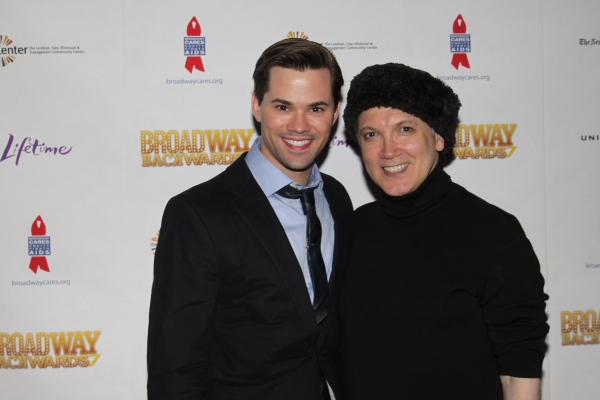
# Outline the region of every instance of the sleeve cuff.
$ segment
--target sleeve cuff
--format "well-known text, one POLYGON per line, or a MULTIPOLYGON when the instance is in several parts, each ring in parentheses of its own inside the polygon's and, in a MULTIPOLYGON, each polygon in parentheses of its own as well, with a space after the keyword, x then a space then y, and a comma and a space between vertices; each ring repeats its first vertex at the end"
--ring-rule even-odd
POLYGON ((499 373, 501 375, 505 375, 523 378, 541 378, 542 368, 542 364, 544 357, 543 351, 536 351, 523 348, 517 347, 506 353, 496 357, 499 373))

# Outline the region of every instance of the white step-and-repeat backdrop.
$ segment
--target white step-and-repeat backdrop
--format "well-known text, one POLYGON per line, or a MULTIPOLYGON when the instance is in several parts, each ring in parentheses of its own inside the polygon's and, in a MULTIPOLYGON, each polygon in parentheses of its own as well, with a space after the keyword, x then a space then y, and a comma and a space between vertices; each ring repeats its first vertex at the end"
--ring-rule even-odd
MULTIPOLYGON (((518 217, 537 251, 547 283, 550 330, 543 382, 543 399, 600 398, 595 368, 600 355, 600 209, 598 201, 600 194, 600 3, 594 0, 491 1, 441 0, 427 2, 376 0, 362 2, 190 1, 171 2, 132 0, 77 1, 3 0, 0 23, 0 399, 143 399, 146 395, 146 333, 154 248, 158 239, 162 210, 170 197, 221 172, 257 137, 250 109, 253 64, 266 46, 286 37, 305 37, 329 47, 338 58, 347 82, 367 65, 393 61, 424 69, 448 83, 463 100, 454 162, 446 169, 456 182, 518 217), (185 54, 184 36, 196 39, 190 56, 185 54), (192 51, 204 44, 204 54, 198 57, 192 51)), ((344 182, 356 207, 372 200, 359 158, 340 125, 333 135, 322 169, 344 182)))

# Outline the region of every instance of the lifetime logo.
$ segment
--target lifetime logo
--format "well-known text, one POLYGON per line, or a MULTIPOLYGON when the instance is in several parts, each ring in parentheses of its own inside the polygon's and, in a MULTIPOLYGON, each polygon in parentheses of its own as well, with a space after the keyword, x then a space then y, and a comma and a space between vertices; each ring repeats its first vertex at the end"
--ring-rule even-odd
POLYGON ((11 134, 9 134, 9 138, 0 158, 0 163, 13 157, 14 157, 15 165, 18 166, 22 155, 25 154, 36 156, 48 154, 59 155, 68 155, 74 147, 60 146, 53 147, 45 145, 46 143, 30 137, 26 137, 19 143, 15 142, 15 137, 11 134))

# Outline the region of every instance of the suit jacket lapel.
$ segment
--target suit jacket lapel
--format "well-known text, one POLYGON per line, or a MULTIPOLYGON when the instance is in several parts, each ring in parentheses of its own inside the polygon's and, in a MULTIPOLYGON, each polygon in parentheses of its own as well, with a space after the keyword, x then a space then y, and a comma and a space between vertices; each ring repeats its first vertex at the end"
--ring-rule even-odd
POLYGON ((341 204, 335 191, 332 191, 330 186, 324 185, 324 191, 327 199, 334 223, 335 240, 332 266, 333 265, 330 281, 330 288, 332 296, 332 306, 337 305, 337 295, 339 291, 344 270, 343 267, 345 265, 347 249, 341 248, 349 243, 346 239, 349 231, 348 221, 342 217, 339 207, 336 207, 336 204, 341 204))
POLYGON ((338 297, 343 276, 344 268, 343 268, 347 261, 347 249, 343 247, 348 246, 349 240, 348 241, 349 230, 348 221, 343 217, 340 208, 335 206, 344 203, 338 197, 338 193, 334 190, 332 190, 331 185, 324 184, 324 191, 334 223, 334 230, 335 236, 334 251, 332 265, 332 272, 329 280, 330 296, 330 314, 323 322, 320 327, 320 334, 318 342, 319 347, 323 344, 333 320, 334 314, 337 309, 338 297))
POLYGON ((226 170, 224 189, 237 195, 232 201, 232 205, 239 213, 262 244, 273 261, 281 275, 291 299, 314 345, 317 337, 318 329, 302 271, 284 230, 270 203, 254 179, 242 156, 226 170))

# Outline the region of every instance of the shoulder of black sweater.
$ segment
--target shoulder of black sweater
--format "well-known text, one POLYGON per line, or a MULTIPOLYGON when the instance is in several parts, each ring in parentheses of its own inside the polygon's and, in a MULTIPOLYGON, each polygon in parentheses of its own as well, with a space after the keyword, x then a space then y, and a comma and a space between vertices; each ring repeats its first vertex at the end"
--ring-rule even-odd
POLYGON ((454 189, 456 195, 451 201, 453 206, 462 211, 466 217, 474 222, 477 221, 481 224, 489 225, 497 227, 504 227, 508 230, 514 230, 516 234, 524 232, 517 218, 513 215, 492 204, 472 193, 460 185, 453 183, 454 189))
MULTIPOLYGON (((447 206, 469 220, 474 221, 481 221, 482 217, 486 222, 493 223, 498 222, 508 227, 512 227, 516 232, 524 232, 517 218, 511 214, 492 204, 472 193, 463 187, 453 182, 453 186, 451 190, 452 194, 450 204, 447 206)), ((381 210, 381 205, 377 200, 366 204, 359 207, 354 211, 353 220, 362 220, 373 217, 375 215, 385 215, 381 210)), ((447 208, 442 212, 448 213, 447 208)))
POLYGON ((353 216, 353 220, 361 220, 367 218, 371 218, 375 213, 379 213, 383 214, 381 211, 381 206, 378 201, 372 201, 374 202, 367 203, 361 206, 354 210, 353 216))

